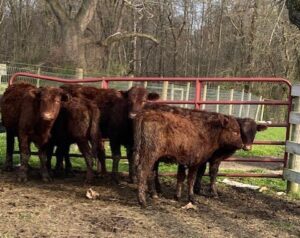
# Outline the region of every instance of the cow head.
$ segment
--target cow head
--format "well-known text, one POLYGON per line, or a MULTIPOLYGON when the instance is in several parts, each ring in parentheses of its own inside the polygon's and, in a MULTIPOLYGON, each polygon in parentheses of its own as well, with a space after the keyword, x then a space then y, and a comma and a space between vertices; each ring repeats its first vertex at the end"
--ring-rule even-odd
POLYGON ((128 108, 129 118, 133 119, 137 114, 140 110, 141 111, 148 100, 153 101, 159 99, 159 95, 156 93, 148 93, 146 89, 141 87, 133 87, 127 91, 121 91, 122 96, 127 100, 128 104, 128 108))
POLYGON ((63 90, 61 88, 51 87, 40 87, 34 91, 35 96, 39 99, 39 108, 40 116, 43 121, 54 121, 57 117, 60 110, 62 101, 67 101, 69 98, 68 94, 63 90))
POLYGON ((221 129, 219 141, 221 147, 231 149, 241 149, 243 146, 243 142, 241 138, 240 127, 236 119, 230 116, 220 115, 216 116, 213 116, 213 120, 211 117, 208 121, 217 127, 220 127, 221 129))
POLYGON ((263 131, 267 129, 268 127, 265 125, 257 125, 255 121, 253 119, 249 118, 237 118, 240 128, 241 136, 244 145, 242 149, 248 151, 252 149, 252 145, 257 131, 263 131))

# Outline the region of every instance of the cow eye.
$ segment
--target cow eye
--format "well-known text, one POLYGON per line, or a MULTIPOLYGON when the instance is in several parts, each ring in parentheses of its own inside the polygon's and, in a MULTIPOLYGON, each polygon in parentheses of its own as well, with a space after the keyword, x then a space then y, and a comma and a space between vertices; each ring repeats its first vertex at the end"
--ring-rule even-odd
POLYGON ((237 132, 233 132, 234 137, 235 136, 238 136, 240 134, 237 132))

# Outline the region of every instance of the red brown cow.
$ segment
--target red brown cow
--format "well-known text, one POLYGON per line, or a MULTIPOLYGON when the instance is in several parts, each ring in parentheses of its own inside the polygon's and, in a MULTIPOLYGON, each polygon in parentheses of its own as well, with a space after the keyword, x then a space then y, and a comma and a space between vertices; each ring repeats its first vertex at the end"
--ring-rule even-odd
MULTIPOLYGON (((240 128, 241 137, 244 145, 242 149, 245 150, 250 150, 254 140, 257 131, 262 131, 267 129, 267 126, 263 125, 257 125, 253 119, 249 118, 236 118, 239 124, 240 128)), ((215 186, 216 178, 220 162, 226 159, 236 152, 236 150, 230 150, 220 148, 222 149, 217 150, 208 161, 210 164, 210 177, 211 181, 210 186, 211 193, 215 196, 217 196, 217 192, 215 186)), ((195 114, 206 112, 199 110, 193 110, 176 107, 169 106, 164 104, 149 104, 144 108, 151 109, 171 112, 173 113, 186 114, 197 113, 195 114)), ((155 184, 151 184, 151 190, 153 198, 158 196, 156 192, 160 193, 161 191, 160 185, 158 177, 158 172, 159 160, 155 164, 153 169, 155 184)), ((206 168, 206 163, 204 163, 199 166, 196 180, 194 188, 195 193, 198 194, 200 193, 201 184, 201 180, 206 168)), ((184 166, 179 165, 178 169, 179 173, 183 173, 185 171, 184 166)), ((177 176, 183 176, 182 174, 177 176)))
MULTIPOLYGON (((92 87, 86 87, 79 85, 63 85, 62 88, 74 96, 81 97, 85 97, 94 101, 97 105, 101 113, 100 128, 103 138, 109 138, 111 150, 112 151, 113 163, 112 173, 114 181, 118 181, 117 175, 118 173, 118 165, 121 158, 121 145, 126 146, 127 156, 129 163, 129 177, 131 181, 135 178, 134 173, 132 159, 133 136, 132 129, 132 118, 143 108, 147 100, 156 100, 159 96, 155 93, 148 93, 146 89, 139 87, 133 87, 127 91, 122 92, 112 89, 99 89, 92 87)), ((105 170, 105 163, 102 161, 103 170, 105 170)))
MULTIPOLYGON (((225 160, 234 154, 236 150, 222 149, 218 149, 212 156, 208 161, 209 163, 210 188, 210 194, 216 197, 218 196, 216 186, 216 179, 218 171, 221 161, 225 160)), ((267 125, 257 125, 253 119, 249 118, 237 118, 240 127, 241 137, 244 145, 243 148, 245 150, 251 150, 254 139, 257 131, 262 131, 267 129, 267 125)), ((201 186, 201 180, 204 174, 206 167, 206 162, 198 167, 197 178, 195 184, 194 190, 196 194, 200 194, 201 186)))
POLYGON ((8 169, 12 167, 12 155, 14 147, 14 136, 18 136, 21 159, 21 165, 18 178, 19 181, 27 181, 28 162, 30 157, 30 142, 34 142, 38 148, 41 165, 41 173, 44 181, 49 181, 50 179, 46 166, 46 152, 44 148, 50 137, 50 132, 59 112, 61 105, 61 101, 66 99, 65 94, 62 89, 50 87, 37 88, 29 84, 23 83, 10 85, 6 90, 1 101, 1 107, 2 121, 7 133, 7 153, 5 165, 8 169))
MULTIPOLYGON (((216 113, 205 112, 201 113, 182 113, 174 113, 156 110, 151 110, 147 109, 138 114, 135 120, 134 135, 135 165, 137 166, 138 180, 138 198, 139 202, 142 206, 146 206, 146 199, 145 194, 147 181, 151 176, 152 169, 156 161, 162 158, 166 157, 173 160, 182 165, 186 165, 189 169, 188 178, 188 185, 189 201, 194 202, 194 194, 193 189, 198 166, 202 163, 206 162, 218 148, 235 149, 242 148, 242 142, 240 134, 240 129, 237 121, 232 117, 216 113)), ((184 177, 178 177, 176 197, 181 198, 181 190, 184 177)))
POLYGON ((74 97, 67 102, 63 103, 57 119, 55 122, 51 132, 52 136, 49 143, 47 166, 49 171, 51 168, 51 157, 54 146, 57 146, 56 155, 58 161, 57 162, 56 170, 60 170, 63 159, 65 157, 66 165, 66 173, 70 172, 71 168, 71 164, 69 158, 69 149, 71 144, 76 143, 78 146, 80 151, 85 159, 87 167, 87 171, 86 182, 92 182, 94 173, 92 169, 93 163, 93 159, 98 157, 97 153, 102 151, 102 155, 104 155, 103 148, 99 148, 99 142, 101 138, 99 126, 100 118, 100 113, 96 104, 90 100, 83 98, 78 98, 74 97))

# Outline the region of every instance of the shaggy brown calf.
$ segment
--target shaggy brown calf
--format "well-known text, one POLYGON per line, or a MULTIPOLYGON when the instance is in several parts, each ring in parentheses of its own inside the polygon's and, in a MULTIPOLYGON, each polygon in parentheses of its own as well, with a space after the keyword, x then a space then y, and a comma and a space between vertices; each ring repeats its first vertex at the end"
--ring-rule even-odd
POLYGON ((8 169, 12 168, 12 155, 14 147, 14 136, 18 136, 21 159, 21 168, 20 166, 18 181, 27 181, 28 162, 30 157, 30 142, 34 142, 38 149, 41 166, 41 173, 44 181, 49 181, 50 179, 46 166, 46 155, 45 146, 49 139, 51 129, 56 119, 60 109, 62 100, 68 99, 62 89, 51 87, 38 88, 26 83, 10 85, 6 90, 1 101, 1 108, 2 120, 7 132, 7 153, 5 167, 8 169))
POLYGON ((71 144, 76 143, 86 162, 87 168, 86 182, 88 183, 92 182, 94 173, 92 169, 93 163, 93 159, 98 157, 97 153, 100 151, 101 155, 104 156, 103 148, 99 148, 99 141, 101 141, 100 128, 99 130, 100 113, 96 104, 90 100, 83 98, 75 98, 70 99, 68 102, 63 103, 57 119, 55 122, 51 132, 52 136, 49 142, 47 166, 49 171, 51 168, 51 156, 53 151, 53 147, 57 146, 56 154, 57 162, 56 171, 60 170, 64 157, 66 162, 66 171, 67 173, 71 172, 71 165, 69 157, 69 149, 71 144))
MULTIPOLYGON (((242 149, 245 150, 250 150, 254 140, 257 131, 262 131, 267 129, 267 126, 263 125, 257 125, 253 119, 249 118, 236 118, 239 124, 240 128, 241 137, 244 145, 242 149)), ((217 192, 215 186, 216 178, 220 162, 230 157, 237 150, 230 150, 222 148, 214 153, 211 158, 206 161, 210 163, 210 176, 211 182, 210 187, 211 193, 215 196, 217 196, 217 192)), ((158 110, 181 114, 206 113, 206 112, 199 110, 193 110, 170 106, 162 104, 148 104, 145 108, 149 109, 158 110)), ((151 183, 152 195, 153 197, 157 197, 157 192, 161 194, 161 189, 158 177, 158 171, 159 161, 157 161, 154 166, 153 171, 155 178, 154 177, 155 185, 151 183)), ((206 168, 206 163, 204 163, 199 166, 196 180, 194 188, 195 193, 198 194, 200 193, 201 184, 201 180, 206 168)), ((184 166, 180 165, 178 169, 179 173, 183 173, 185 171, 184 166)), ((183 175, 177 175, 180 176, 185 176, 183 175)))
MULTIPOLYGON (((134 173, 132 159, 133 136, 132 129, 132 119, 145 105, 147 100, 155 100, 159 98, 159 95, 155 93, 148 93, 146 89, 139 87, 133 87, 127 91, 121 92, 114 89, 99 89, 92 87, 86 87, 79 85, 72 85, 63 85, 62 88, 73 96, 80 97, 84 97, 94 101, 97 105, 101 112, 100 123, 100 128, 102 136, 109 139, 112 153, 113 161, 112 175, 114 180, 118 182, 118 165, 121 158, 121 145, 125 146, 127 153, 127 157, 129 161, 129 177, 131 181, 135 178, 134 173)), ((106 171, 104 161, 101 162, 102 171, 106 171)))
MULTIPOLYGON (((152 177, 151 174, 155 162, 162 158, 172 159, 176 162, 182 165, 186 165, 189 169, 188 178, 188 187, 189 199, 192 203, 194 199, 194 194, 193 189, 198 166, 208 160, 216 150, 220 148, 233 149, 238 149, 242 148, 242 143, 239 126, 236 120, 232 117, 216 113, 202 112, 204 113, 174 113, 156 110, 151 110, 147 109, 138 114, 135 120, 134 135, 135 165, 137 166, 138 180, 138 198, 139 202, 142 206, 146 206, 146 199, 145 195, 147 180, 152 177)), ((178 177, 176 194, 177 198, 181 197, 182 184, 184 180, 184 176, 178 177)))

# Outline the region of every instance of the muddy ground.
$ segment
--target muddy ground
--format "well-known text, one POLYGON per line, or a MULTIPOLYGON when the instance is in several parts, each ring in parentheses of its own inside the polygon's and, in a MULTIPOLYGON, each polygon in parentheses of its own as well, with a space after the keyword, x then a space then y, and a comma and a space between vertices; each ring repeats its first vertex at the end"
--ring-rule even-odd
POLYGON ((115 185, 110 182, 110 177, 98 178, 92 188, 101 194, 97 200, 90 200, 85 197, 85 193, 90 186, 84 186, 84 173, 78 173, 75 178, 61 179, 56 179, 51 183, 46 184, 41 182, 35 171, 31 171, 30 181, 25 184, 16 183, 15 173, 0 172, 0 237, 134 237, 300 237, 300 201, 294 201, 288 198, 275 195, 270 195, 247 189, 239 189, 219 184, 220 197, 216 199, 202 196, 197 197, 196 210, 186 210, 181 208, 188 203, 185 195, 181 202, 176 202, 172 199, 175 187, 173 179, 166 179, 163 184, 163 195, 157 203, 152 203, 149 199, 149 208, 141 209, 137 203, 135 186, 124 182, 120 185, 115 185))

